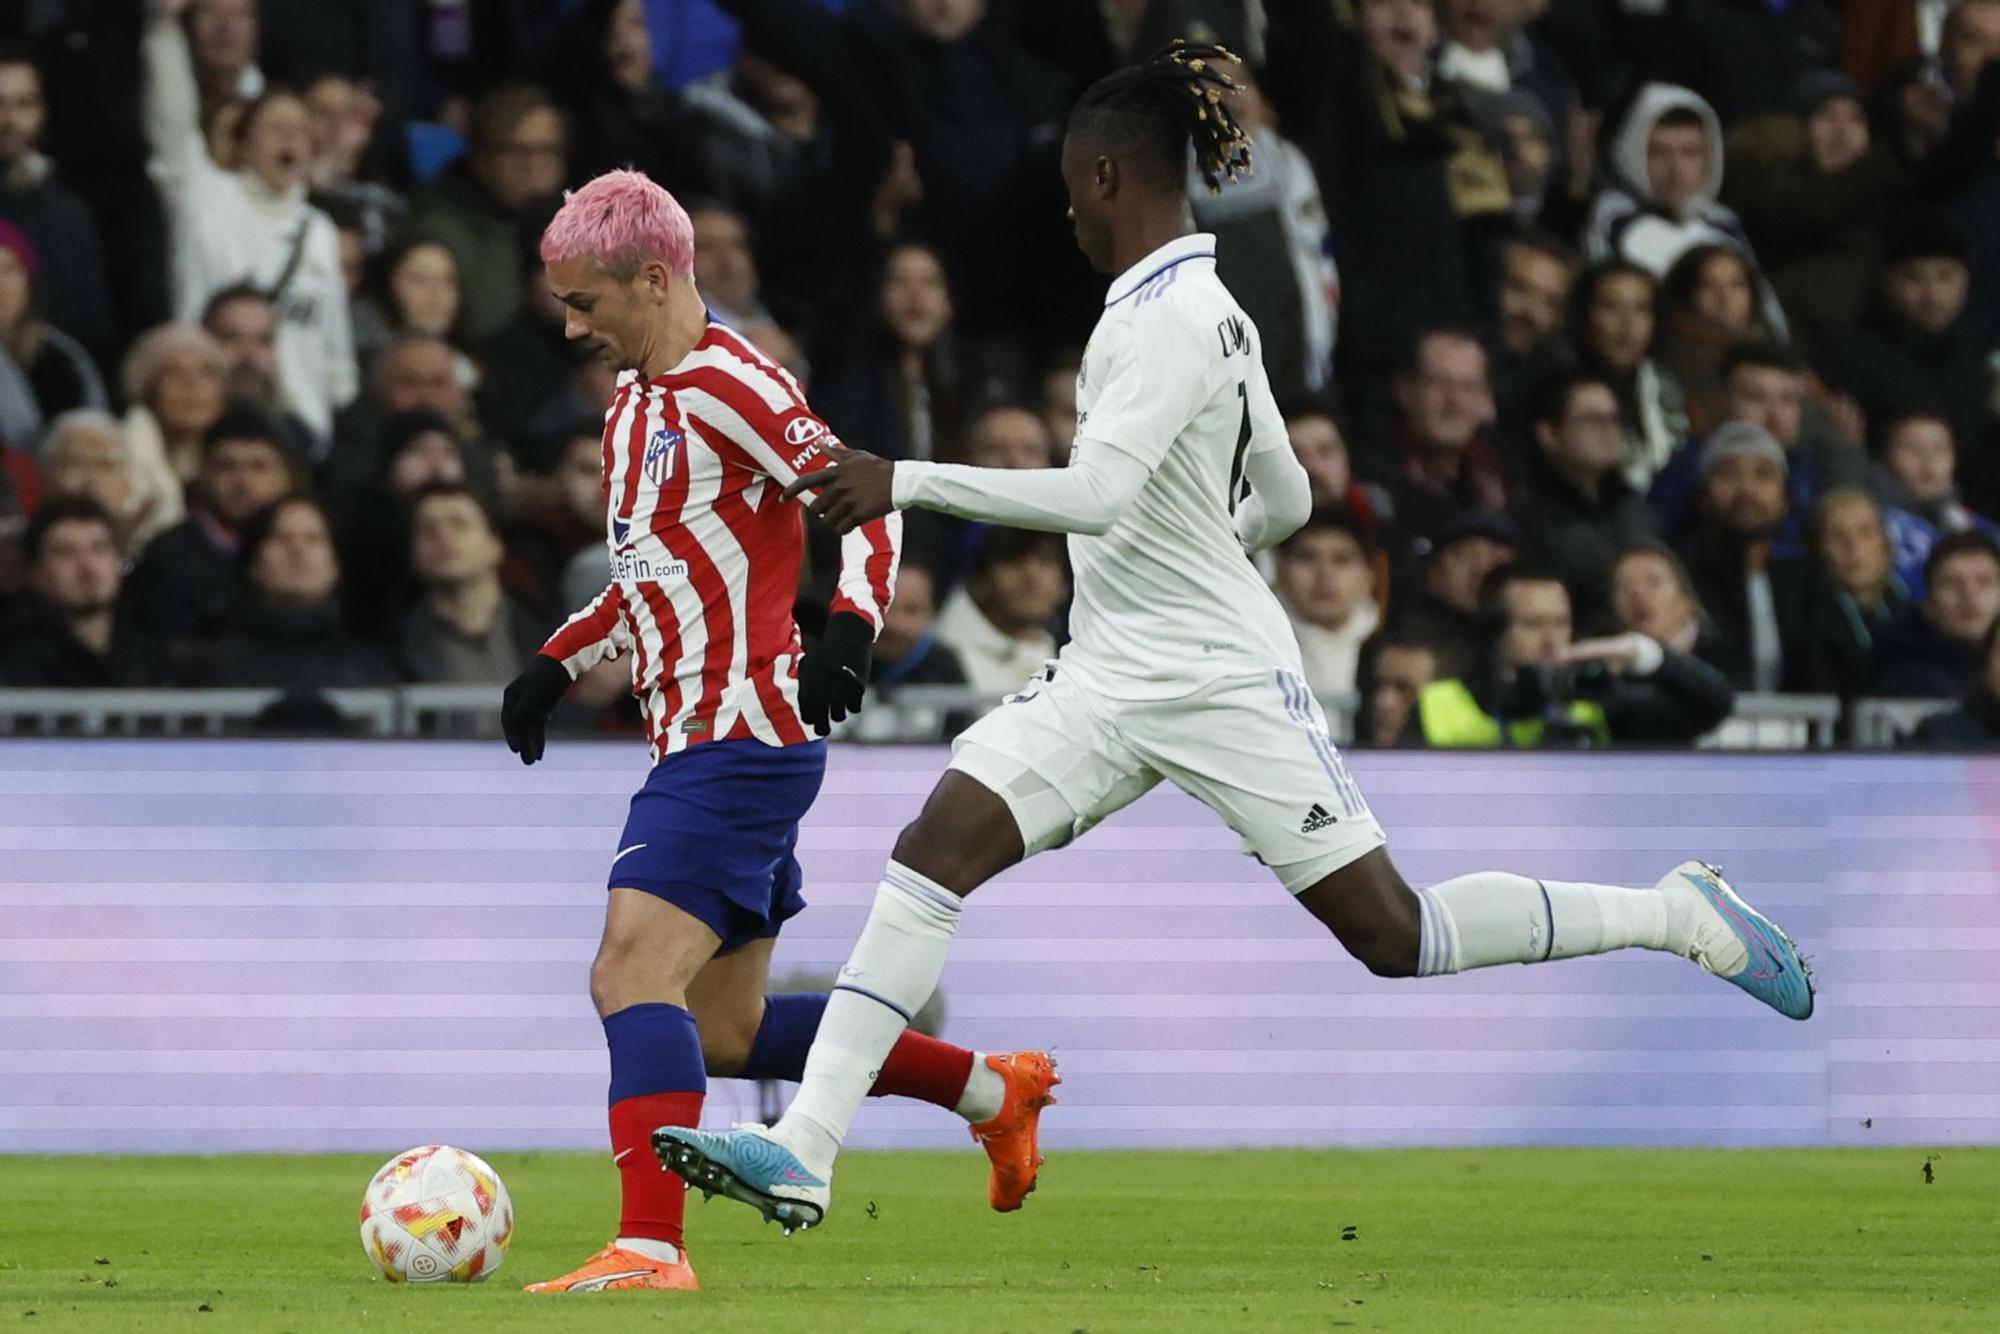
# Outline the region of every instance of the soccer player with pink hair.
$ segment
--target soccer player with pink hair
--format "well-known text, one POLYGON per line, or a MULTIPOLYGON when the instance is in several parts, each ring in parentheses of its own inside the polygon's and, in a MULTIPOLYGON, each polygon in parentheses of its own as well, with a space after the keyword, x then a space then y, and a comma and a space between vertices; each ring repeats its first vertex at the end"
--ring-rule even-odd
MULTIPOLYGON (((620 371, 601 450, 612 578, 602 594, 560 628, 504 693, 503 724, 509 746, 529 765, 542 757, 548 718, 575 677, 607 658, 628 656, 656 765, 635 798, 609 874, 606 923, 589 982, 610 1051, 610 1137, 623 1195, 616 1238, 573 1273, 528 1288, 536 1293, 698 1287, 681 1242, 686 1187, 655 1158, 650 1138, 661 1125, 696 1126, 708 1075, 799 1080, 827 995, 765 996, 771 950, 781 924, 804 906, 796 847, 799 822, 822 786, 828 729, 861 706, 873 641, 890 601, 899 557, 900 516, 889 515, 848 532, 825 634, 805 652, 791 608, 803 551, 803 507, 785 488, 842 449, 792 377, 736 332, 711 320, 693 278, 693 228, 673 196, 638 171, 610 171, 569 195, 540 243, 549 285, 567 310, 566 333, 620 371)), ((1038 1118, 1057 1076, 1044 1053, 984 1055, 911 1033, 883 1061, 873 1091, 921 1098, 959 1112, 993 1160, 988 1199, 997 1210, 1016 1209, 1035 1182, 1038 1118)))

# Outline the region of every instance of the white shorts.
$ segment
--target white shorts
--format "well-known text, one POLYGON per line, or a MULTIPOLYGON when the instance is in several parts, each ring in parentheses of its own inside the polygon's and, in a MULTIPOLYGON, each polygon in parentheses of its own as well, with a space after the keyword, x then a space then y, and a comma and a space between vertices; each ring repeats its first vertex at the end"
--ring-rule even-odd
POLYGON ((1299 676, 1284 669, 1221 676, 1191 695, 1160 701, 1125 701, 1097 696, 1053 661, 1016 694, 956 738, 951 766, 1000 796, 1013 813, 1029 856, 1067 843, 1166 779, 1217 812, 1242 837, 1244 850, 1273 869, 1294 894, 1387 842, 1328 734, 1325 716, 1299 676))

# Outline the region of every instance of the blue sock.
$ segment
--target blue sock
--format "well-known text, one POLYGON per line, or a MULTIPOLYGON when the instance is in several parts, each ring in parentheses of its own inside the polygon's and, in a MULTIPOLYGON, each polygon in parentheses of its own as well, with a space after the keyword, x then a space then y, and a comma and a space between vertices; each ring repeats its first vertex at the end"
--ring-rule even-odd
POLYGON ((739 1078, 753 1080, 771 1079, 798 1082, 803 1078, 805 1061, 829 999, 826 993, 797 993, 767 996, 763 1018, 739 1078))
POLYGON ((695 1020, 685 1008, 662 1003, 633 1005, 602 1018, 610 1058, 609 1117, 614 1163, 620 1172, 622 1195, 618 1238, 665 1242, 677 1248, 681 1245, 685 1190, 679 1178, 661 1170, 650 1140, 655 1129, 664 1124, 698 1125, 706 1083, 705 1067, 695 1020))

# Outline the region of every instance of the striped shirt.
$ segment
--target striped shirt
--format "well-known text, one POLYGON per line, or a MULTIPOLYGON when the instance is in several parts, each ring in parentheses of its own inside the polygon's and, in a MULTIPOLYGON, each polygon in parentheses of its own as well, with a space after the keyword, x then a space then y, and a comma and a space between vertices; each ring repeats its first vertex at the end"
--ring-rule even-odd
MULTIPOLYGON (((799 716, 796 683, 801 638, 792 612, 803 552, 803 505, 781 498, 785 485, 825 462, 824 448, 838 441, 808 405, 793 377, 728 327, 711 322, 691 353, 668 373, 649 380, 625 371, 606 419, 602 457, 612 578, 604 592, 557 631, 542 649, 575 677, 607 658, 631 653, 633 687, 656 760, 707 739, 753 737, 771 745, 803 744, 810 737, 799 716)), ((900 555, 901 515, 892 514, 844 536, 833 612, 855 612, 879 630, 889 604, 900 555)))

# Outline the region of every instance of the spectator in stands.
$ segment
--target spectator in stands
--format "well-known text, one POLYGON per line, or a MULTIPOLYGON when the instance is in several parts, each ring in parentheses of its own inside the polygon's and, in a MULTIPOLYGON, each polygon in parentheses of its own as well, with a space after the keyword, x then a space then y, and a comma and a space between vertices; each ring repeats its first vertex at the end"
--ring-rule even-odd
MULTIPOLYGON (((399 336, 378 355, 371 369, 369 393, 355 403, 343 417, 340 444, 324 468, 323 481, 339 509, 388 467, 389 422, 407 412, 426 411, 443 418, 465 451, 466 481, 490 505, 499 494, 497 474, 503 448, 485 438, 466 386, 458 379, 458 354, 442 338, 413 332, 399 336)), ((599 410, 610 401, 607 393, 596 404, 599 410)))
POLYGON ((1650 83, 1639 89, 1612 139, 1607 155, 1612 179, 1593 204, 1585 231, 1585 253, 1594 261, 1621 258, 1660 279, 1689 248, 1706 243, 1728 245, 1749 253, 1750 245, 1736 214, 1717 200, 1723 180, 1724 144, 1716 113, 1698 93, 1672 84, 1650 83))
POLYGON ((1811 569, 1804 557, 1778 550, 1774 541, 1790 516, 1786 453, 1768 431, 1751 423, 1730 422, 1715 432, 1701 449, 1695 527, 1681 540, 1680 548, 1701 603, 1715 619, 1729 653, 1725 671, 1736 688, 1765 692, 1821 689, 1824 681, 1809 651, 1807 620, 1811 586, 1811 569))
POLYGON ((1262 359, 1280 401, 1305 391, 1319 391, 1331 381, 1340 288, 1326 209, 1306 154, 1280 133, 1272 109, 1246 66, 1233 75, 1242 88, 1231 105, 1239 125, 1250 139, 1251 165, 1212 193, 1191 166, 1189 196, 1197 228, 1215 234, 1218 270, 1260 333, 1262 359))
POLYGON ((837 344, 815 350, 816 406, 840 436, 885 457, 927 459, 938 456, 961 432, 963 406, 976 386, 966 383, 972 368, 964 361, 952 332, 954 308, 942 261, 928 246, 906 242, 891 249, 885 263, 875 319, 859 339, 850 327, 839 331, 837 344))
POLYGON ((1527 460, 1522 490, 1511 512, 1535 554, 1552 566, 1590 617, 1603 604, 1613 563, 1620 550, 1656 531, 1656 520, 1644 497, 1632 489, 1619 473, 1621 438, 1618 404, 1614 384, 1602 375, 1579 371, 1553 380, 1545 387, 1534 415, 1535 448, 1527 460))
POLYGON ((77 408, 63 414, 52 422, 40 451, 41 493, 50 498, 86 496, 94 501, 114 520, 121 558, 133 554, 161 530, 146 507, 144 492, 116 419, 99 409, 77 408))
POLYGON ((136 632, 118 612, 124 572, 117 521, 87 494, 53 498, 41 506, 26 527, 25 546, 30 593, 0 631, 0 684, 22 687, 94 688, 167 684, 167 664, 160 644, 136 632))
POLYGON ((403 678, 415 682, 468 684, 511 681, 521 662, 539 649, 548 629, 506 592, 499 576, 505 552, 488 512, 464 486, 441 483, 419 490, 411 502, 409 562, 417 597, 401 620, 397 652, 403 678))
POLYGON ((268 84, 256 61, 260 37, 260 17, 256 0, 181 0, 180 4, 168 3, 158 7, 164 11, 184 10, 187 41, 195 79, 204 100, 233 99, 248 102, 260 97, 268 84))
POLYGON ((1732 247, 1710 243, 1689 248, 1674 264, 1660 286, 1659 362, 1673 373, 1683 392, 1691 430, 1701 436, 1728 419, 1722 370, 1728 349, 1746 341, 1771 342, 1771 330, 1759 313, 1760 279, 1744 253, 1732 247))
POLYGON ((1314 165, 1322 196, 1328 201, 1334 251, 1343 270, 1341 320, 1362 335, 1340 341, 1340 380, 1358 421, 1374 423, 1405 349, 1421 330, 1474 322, 1482 313, 1474 276, 1491 263, 1485 238, 1512 213, 1513 202, 1503 162, 1477 126, 1456 84, 1435 76, 1433 54, 1439 35, 1436 9, 1421 0, 1362 0, 1352 29, 1343 28, 1331 5, 1267 5, 1265 85, 1281 123, 1314 165))
POLYGON ((555 466, 573 424, 581 415, 601 415, 609 398, 585 402, 574 386, 576 371, 595 362, 579 344, 564 337, 565 309, 549 291, 537 256, 530 256, 524 306, 501 330, 477 345, 477 359, 486 370, 477 391, 477 416, 483 421, 506 424, 510 442, 521 467, 542 472, 555 466))
POLYGON ((1880 639, 1872 693, 1888 696, 1952 697, 1965 688, 1981 667, 1980 648, 2000 612, 2000 547, 1982 533, 1968 532, 1944 537, 1934 547, 1924 569, 1925 594, 1923 602, 1880 639))
POLYGON ((1055 444, 1056 458, 1066 464, 1071 454, 1076 428, 1076 382, 1081 363, 1081 353, 1073 349, 1065 349, 1051 359, 1041 379, 1041 414, 1055 444))
POLYGON ((56 177, 55 164, 39 149, 46 120, 42 82, 38 68, 27 48, 0 46, 0 219, 18 228, 39 260, 38 304, 50 324, 74 337, 100 365, 113 350, 118 337, 106 279, 102 246, 96 217, 84 200, 56 177))
POLYGON ((41 317, 35 298, 39 258, 24 233, 10 222, 0 221, 0 348, 22 373, 43 421, 80 407, 107 409, 110 403, 96 366, 80 342, 41 317))
POLYGON ((741 213, 725 204, 713 200, 694 202, 688 210, 694 237, 695 279, 713 317, 737 329, 773 320, 761 297, 759 274, 746 222, 741 213))
POLYGON ((1869 419, 1878 421, 1914 408, 1937 404, 1949 414, 1955 437, 1966 451, 1961 483, 1975 509, 1989 509, 2000 497, 2000 465, 1980 467, 1991 432, 1986 342, 1965 316, 1970 276, 1965 237, 1957 223, 1942 213, 1919 212, 1901 216, 1884 239, 1884 267, 1878 289, 1860 324, 1837 339, 1822 360, 1821 372, 1830 386, 1853 396, 1869 419))
POLYGON ((1815 591, 1827 604, 1810 620, 1816 632, 1813 651, 1824 685, 1848 699, 1866 692, 1873 680, 1878 643, 1893 637, 1910 604, 1912 595, 1897 574, 1890 537, 1881 508, 1865 490, 1849 487, 1827 493, 1814 510, 1812 545, 1824 578, 1815 591))
POLYGON ((1331 507, 1345 510, 1372 540, 1393 511, 1387 495, 1381 488, 1357 481, 1353 475, 1346 443, 1338 421, 1324 404, 1310 400, 1292 405, 1286 416, 1286 430, 1296 457, 1307 472, 1314 509, 1331 507))
POLYGON ((177 524, 186 514, 185 488, 198 472, 205 433, 225 410, 225 353, 211 337, 193 325, 167 324, 149 331, 135 343, 122 368, 121 379, 128 410, 122 422, 126 443, 148 526, 177 524))
POLYGON ((428 487, 466 487, 469 473, 465 448, 447 420, 433 411, 419 407, 391 418, 384 429, 379 473, 339 508, 339 545, 343 555, 347 625, 358 635, 374 643, 391 637, 402 606, 415 594, 409 558, 415 501, 428 487))
POLYGON ((1565 586, 1550 569, 1523 560, 1493 571, 1481 592, 1490 627, 1475 674, 1433 682, 1419 693, 1409 740, 1438 748, 1601 746, 1613 741, 1648 744, 1687 743, 1724 721, 1733 706, 1733 692, 1720 672, 1687 653, 1672 650, 1636 631, 1602 639, 1573 641, 1571 600, 1565 586))
POLYGON ((196 74, 179 26, 163 15, 156 17, 145 44, 149 134, 154 146, 154 170, 172 212, 174 243, 173 282, 176 312, 182 320, 196 321, 215 292, 239 282, 253 282, 272 294, 282 319, 277 341, 279 373, 292 409, 314 431, 322 452, 330 439, 334 413, 354 396, 357 380, 339 241, 333 221, 308 201, 306 175, 312 158, 311 114, 295 93, 268 88, 252 98, 234 129, 240 167, 226 171, 210 159, 201 135, 196 74))
MULTIPOLYGON (((459 349, 464 320, 460 274, 452 251, 442 243, 414 234, 389 247, 369 266, 360 301, 356 305, 356 351, 366 359, 402 334, 411 333, 442 339, 459 349)), ((478 372, 470 358, 460 349, 455 367, 460 380, 469 388, 478 383, 478 372)))
MULTIPOLYGON (((276 306, 267 293, 251 284, 236 284, 215 293, 202 313, 202 329, 220 345, 225 357, 225 385, 229 397, 257 406, 275 421, 288 448, 302 459, 313 455, 312 430, 289 409, 278 374, 277 339, 279 320, 276 306)), ((193 434, 190 461, 198 452, 199 432, 193 434)))
POLYGON ((887 691, 899 685, 965 685, 968 676, 954 651, 937 637, 936 579, 931 570, 923 564, 906 561, 899 568, 894 597, 873 650, 871 685, 887 691))
POLYGON ((1398 523, 1409 536, 1431 536, 1462 512, 1498 514, 1508 507, 1509 489, 1503 461, 1492 437, 1495 409, 1485 350, 1475 336, 1459 330, 1429 330, 1417 336, 1393 390, 1399 414, 1393 445, 1393 478, 1390 490, 1398 523))
POLYGON ((1343 510, 1317 509, 1307 523, 1278 545, 1274 586, 1298 640, 1307 684, 1327 709, 1342 708, 1355 690, 1360 648, 1378 626, 1381 617, 1372 595, 1371 545, 1362 526, 1343 510))
POLYGON ((276 686, 313 690, 384 685, 394 678, 386 657, 350 637, 341 620, 340 567, 327 515, 314 499, 293 495, 259 510, 244 527, 239 555, 244 593, 230 614, 226 638, 194 655, 194 678, 209 685, 276 686))
POLYGON ((1730 135, 1731 168, 1723 195, 1739 213, 1787 319, 1793 342, 1811 355, 1860 317, 1879 254, 1878 235, 1887 209, 1901 187, 1902 169, 1889 145, 1875 141, 1859 87, 1835 70, 1815 70, 1802 77, 1794 91, 1793 114, 1746 126, 1730 135))
MULTIPOLYGON (((1752 423, 1768 431, 1787 454, 1791 515, 1778 543, 1788 549, 1804 546, 1803 523, 1817 496, 1828 490, 1860 484, 1867 478, 1868 465, 1861 438, 1838 435, 1841 413, 1808 412, 1809 375, 1802 361, 1789 350, 1772 343, 1745 342, 1732 345, 1724 355, 1720 375, 1724 420, 1752 423)), ((1670 530, 1685 525, 1696 487, 1703 444, 1693 440, 1674 457, 1650 487, 1649 498, 1670 530)))
POLYGON ((1617 388, 1622 427, 1621 473, 1632 488, 1644 491, 1686 438, 1688 429, 1684 397, 1671 372, 1652 357, 1656 326, 1654 280, 1648 272, 1624 260, 1611 260, 1586 267, 1572 287, 1568 319, 1569 340, 1581 368, 1608 376, 1617 388))
POLYGON ((1987 331, 2000 324, 2000 241, 1989 221, 2000 204, 2000 162, 1995 162, 1994 141, 2000 133, 2000 8, 2000 0, 1957 0, 1944 16, 1936 57, 1909 61, 1882 99, 1892 115, 1891 133, 1916 171, 1914 195, 1947 210, 1964 227, 1968 262, 1976 279, 1968 302, 1976 327, 1987 331))
POLYGON ((530 252, 566 178, 567 129, 563 115, 539 89, 511 85, 487 94, 474 109, 467 159, 448 168, 416 193, 412 202, 412 227, 441 241, 456 256, 458 273, 480 276, 463 290, 466 334, 475 340, 490 337, 510 322, 522 306, 525 290, 521 256, 530 252))
POLYGON ((1701 607, 1686 566, 1670 547, 1656 539, 1644 539, 1627 546, 1611 569, 1609 605, 1616 631, 1642 633, 1670 649, 1692 655, 1713 666, 1726 669, 1728 655, 1715 626, 1701 607))
MULTIPOLYGON (((1518 433, 1528 413, 1533 390, 1553 372, 1560 355, 1564 317, 1576 272, 1575 253, 1556 236, 1532 231, 1510 239, 1503 248, 1495 314, 1495 359, 1493 370, 1498 419, 1505 431, 1518 433)), ((1512 434, 1506 443, 1517 448, 1524 443, 1512 434)))
POLYGON ((555 623, 580 607, 565 596, 565 571, 575 557, 597 557, 588 574, 593 598, 609 577, 605 562, 605 500, 601 479, 602 417, 590 416, 575 422, 553 474, 555 495, 507 526, 502 536, 506 550, 502 576, 510 593, 521 600, 534 614, 555 623))
POLYGON ((1049 627, 1069 588, 1061 540, 1050 534, 993 527, 987 531, 976 546, 967 580, 947 601, 937 620, 937 638, 958 657, 970 685, 981 692, 996 695, 1017 689, 1056 652, 1057 643, 1049 627))
POLYGON ((290 492, 298 480, 299 460, 287 452, 272 421, 253 407, 240 407, 221 415, 204 434, 196 479, 189 489, 189 517, 151 542, 141 556, 127 589, 137 626, 147 633, 171 641, 216 634, 237 598, 239 583, 238 557, 242 534, 251 517, 290 492))
POLYGON ((586 0, 557 34, 543 80, 574 117, 572 179, 580 182, 612 168, 635 167, 679 192, 708 188, 702 157, 707 144, 704 126, 690 116, 679 94, 656 72, 645 4, 638 0, 586 0))
POLYGON ((1921 409, 1900 415, 1880 425, 1880 469, 1874 481, 1883 501, 1908 515, 1914 522, 1892 531, 1898 568, 1921 567, 1939 535, 1976 530, 2000 542, 2000 525, 1970 509, 1959 499, 1955 480, 1956 448, 1950 422, 1939 412, 1921 409))
POLYGON ((1465 515, 1445 528, 1420 551, 1421 565, 1414 598, 1399 599, 1403 608, 1395 617, 1399 630, 1423 640, 1435 649, 1442 674, 1459 675, 1469 671, 1482 640, 1480 589, 1492 570, 1518 559, 1527 546, 1525 537, 1511 520, 1503 516, 1465 515))
POLYGON ((983 468, 1039 469, 1056 466, 1054 443, 1042 418, 1033 408, 1014 403, 998 403, 985 408, 972 418, 966 432, 962 453, 964 462, 983 468))
POLYGON ((1906 744, 1918 748, 1954 750, 2000 750, 2000 619, 1996 619, 1984 639, 1979 676, 1954 710, 1928 717, 1919 723, 1906 744))
POLYGON ((1353 731, 1356 744, 1382 749, 1403 744, 1419 694, 1438 678, 1439 656, 1436 648, 1425 640, 1390 630, 1376 634, 1363 647, 1357 670, 1357 687, 1363 703, 1353 731))

